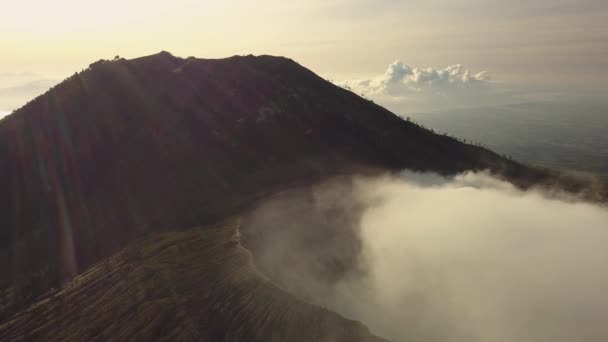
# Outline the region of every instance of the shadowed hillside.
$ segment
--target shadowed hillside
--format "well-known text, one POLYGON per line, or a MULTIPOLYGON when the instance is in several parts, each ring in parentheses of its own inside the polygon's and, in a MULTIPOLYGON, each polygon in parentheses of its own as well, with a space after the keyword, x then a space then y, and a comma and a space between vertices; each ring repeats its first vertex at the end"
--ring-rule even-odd
POLYGON ((155 234, 132 245, 111 258, 96 265, 59 290, 45 297, 39 302, 0 326, 0 335, 4 341, 19 341, 23 338, 48 341, 100 341, 115 340, 244 341, 378 341, 383 341, 371 335, 362 324, 342 318, 334 313, 306 303, 283 292, 258 272, 252 262, 250 254, 239 243, 236 225, 227 225, 193 229, 186 232, 155 234))
MULTIPOLYGON (((435 134, 400 118, 367 100, 325 81, 290 59, 267 56, 249 56, 212 60, 192 58, 182 59, 163 52, 155 55, 129 60, 98 61, 0 121, 0 187, 4 190, 0 200, 0 266, 4 270, 0 279, 0 317, 5 319, 34 301, 38 295, 72 278, 96 262, 118 251, 128 243, 148 232, 196 226, 240 211, 260 197, 291 185, 310 182, 338 173, 368 172, 406 168, 448 174, 466 170, 488 169, 522 186, 554 183, 557 179, 547 172, 529 168, 482 148, 461 143, 452 138, 435 134)), ((583 183, 572 182, 561 184, 570 190, 581 190, 583 183)))

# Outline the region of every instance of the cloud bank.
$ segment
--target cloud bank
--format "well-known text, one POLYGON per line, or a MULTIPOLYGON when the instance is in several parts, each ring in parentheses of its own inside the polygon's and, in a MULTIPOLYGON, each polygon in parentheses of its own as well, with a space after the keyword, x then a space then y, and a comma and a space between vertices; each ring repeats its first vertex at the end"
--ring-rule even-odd
POLYGON ((306 192, 287 194, 265 204, 255 212, 243 228, 245 245, 252 249, 261 268, 286 289, 306 299, 364 323, 375 333, 397 341, 537 342, 608 341, 608 328, 604 321, 608 314, 608 272, 604 269, 608 262, 608 209, 570 199, 551 198, 538 191, 523 192, 484 173, 466 173, 450 178, 429 174, 404 173, 401 177, 361 178, 330 182, 306 192))
POLYGON ((0 115, 1 117, 3 112, 7 113, 11 110, 17 109, 26 104, 26 102, 45 92, 57 82, 56 80, 44 77, 44 76, 32 73, 0 73, 0 115))
POLYGON ((345 85, 366 94, 382 94, 399 97, 408 92, 426 92, 437 95, 447 95, 451 92, 469 90, 471 91, 488 85, 489 79, 488 73, 485 71, 474 73, 459 64, 450 66, 443 69, 437 69, 430 67, 424 68, 412 67, 400 61, 396 61, 389 66, 384 75, 373 79, 361 80, 350 82, 344 82, 345 85))
POLYGON ((389 65, 384 74, 372 78, 341 81, 337 84, 380 103, 395 112, 401 114, 459 108, 463 108, 518 103, 533 94, 537 94, 538 90, 516 87, 492 81, 487 71, 473 71, 460 64, 451 65, 444 68, 410 66, 400 61, 396 61, 389 65))

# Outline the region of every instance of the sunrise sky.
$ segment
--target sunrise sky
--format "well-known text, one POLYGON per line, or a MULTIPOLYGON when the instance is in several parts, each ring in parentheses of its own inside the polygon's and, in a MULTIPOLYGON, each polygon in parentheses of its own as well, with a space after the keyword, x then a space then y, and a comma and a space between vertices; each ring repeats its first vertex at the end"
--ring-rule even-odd
POLYGON ((180 57, 218 58, 238 54, 267 54, 287 56, 327 78, 353 86, 358 91, 380 99, 397 110, 417 110, 456 94, 459 101, 443 101, 452 105, 468 104, 482 95, 493 100, 517 97, 523 98, 601 95, 606 92, 605 81, 608 77, 608 1, 602 0, 458 0, 380 0, 244 1, 175 0, 171 1, 135 0, 107 0, 96 3, 78 0, 1 0, 0 25, 0 112, 13 110, 67 76, 81 70, 93 61, 118 55, 131 58, 166 50, 180 57), (460 69, 447 68, 460 63, 460 69))

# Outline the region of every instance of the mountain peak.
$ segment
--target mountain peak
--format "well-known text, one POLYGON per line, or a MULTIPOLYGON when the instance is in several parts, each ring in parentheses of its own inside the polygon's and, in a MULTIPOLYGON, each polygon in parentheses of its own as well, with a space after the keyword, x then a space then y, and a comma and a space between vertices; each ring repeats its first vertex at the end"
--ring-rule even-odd
POLYGON ((183 60, 182 58, 174 56, 174 55, 167 51, 164 50, 154 54, 137 58, 135 58, 128 61, 133 62, 156 63, 168 63, 174 65, 182 62, 183 60))
POLYGON ((165 50, 161 50, 158 54, 159 55, 163 55, 173 57, 173 55, 169 52, 165 50))
MULTIPOLYGON (((146 232, 186 228, 210 222, 240 210, 265 195, 295 184, 309 183, 335 174, 406 169, 451 174, 466 170, 491 170, 521 185, 536 184, 554 180, 545 172, 529 168, 482 148, 461 143, 450 137, 436 134, 401 118, 374 103, 330 83, 290 59, 270 56, 235 56, 223 59, 182 59, 164 51, 154 55, 128 60, 104 61, 84 72, 78 73, 0 122, 0 189, 6 190, 0 201, 0 249, 5 252, 0 259, 0 269, 15 270, 0 277, 0 289, 16 284, 17 279, 25 285, 36 284, 35 295, 67 280, 146 232), (25 252, 16 246, 29 246, 25 252)), ((29 298, 20 298, 10 305, 0 308, 0 316, 26 305, 29 298)))

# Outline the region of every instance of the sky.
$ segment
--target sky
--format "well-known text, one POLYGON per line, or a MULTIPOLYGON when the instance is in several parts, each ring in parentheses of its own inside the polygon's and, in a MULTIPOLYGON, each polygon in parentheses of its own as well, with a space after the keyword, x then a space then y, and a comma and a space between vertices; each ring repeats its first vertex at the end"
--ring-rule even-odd
POLYGON ((239 54, 267 54, 287 56, 336 83, 346 84, 400 111, 424 109, 431 103, 453 106, 469 105, 482 96, 490 101, 513 101, 513 97, 557 97, 601 94, 605 92, 608 67, 608 3, 604 0, 539 0, 535 1, 469 0, 323 0, 295 1, 261 0, 257 1, 235 0, 228 1, 188 0, 161 1, 147 0, 107 0, 98 4, 74 0, 0 0, 3 4, 0 16, 0 112, 13 110, 59 81, 99 59, 119 56, 131 58, 166 50, 183 57, 219 58, 239 54), (393 79, 386 79, 391 71, 393 79))

